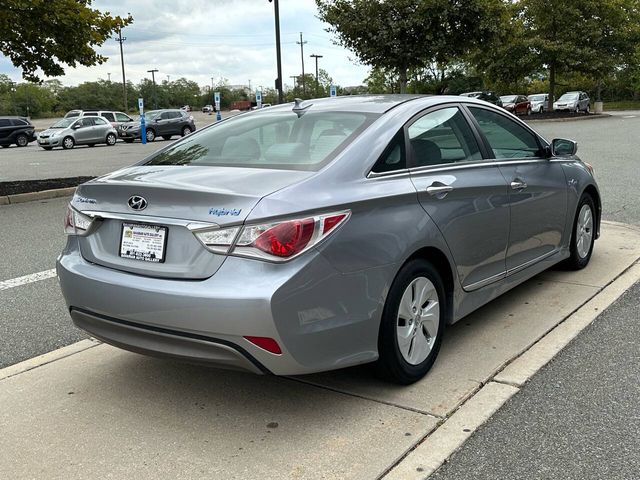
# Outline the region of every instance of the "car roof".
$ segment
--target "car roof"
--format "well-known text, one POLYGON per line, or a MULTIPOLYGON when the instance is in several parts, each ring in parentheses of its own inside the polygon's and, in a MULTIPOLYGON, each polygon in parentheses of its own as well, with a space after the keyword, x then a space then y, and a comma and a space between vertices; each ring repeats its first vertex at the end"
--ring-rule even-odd
MULTIPOLYGON (((299 103, 300 109, 307 109, 315 111, 344 111, 370 113, 383 113, 403 103, 419 98, 424 98, 428 95, 392 94, 385 94, 383 95, 352 95, 329 98, 323 98, 304 100, 299 103)), ((269 112, 273 112, 291 110, 295 103, 287 103, 270 107, 269 112)))

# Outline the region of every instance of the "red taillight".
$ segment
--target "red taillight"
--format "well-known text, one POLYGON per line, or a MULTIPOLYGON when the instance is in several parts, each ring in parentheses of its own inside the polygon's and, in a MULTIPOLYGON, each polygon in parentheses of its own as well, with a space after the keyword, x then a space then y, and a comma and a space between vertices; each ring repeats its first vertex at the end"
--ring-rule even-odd
POLYGON ((253 242, 253 246, 267 253, 280 257, 289 257, 303 250, 307 245, 313 236, 315 223, 313 217, 301 220, 294 220, 281 223, 269 229, 263 233, 253 242))
POLYGON ((323 233, 327 233, 337 225, 347 216, 346 213, 325 217, 323 223, 323 233))
POLYGON ((246 336, 244 338, 255 345, 271 353, 279 355, 282 353, 281 349, 278 344, 274 339, 268 337, 246 336))

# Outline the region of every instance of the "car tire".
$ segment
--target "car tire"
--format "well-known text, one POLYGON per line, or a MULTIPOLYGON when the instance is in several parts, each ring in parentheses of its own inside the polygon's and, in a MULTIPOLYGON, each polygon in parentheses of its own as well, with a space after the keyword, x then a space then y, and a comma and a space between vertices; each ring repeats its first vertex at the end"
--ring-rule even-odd
POLYGON ((570 247, 570 255, 568 259, 563 262, 563 266, 570 270, 580 270, 587 266, 592 255, 596 232, 595 228, 597 219, 595 205, 592 196, 585 193, 581 197, 577 207, 573 224, 570 247))
POLYGON ((116 145, 117 141, 117 138, 115 134, 111 133, 108 133, 106 137, 106 143, 108 146, 112 146, 116 145))
POLYGON ((74 148, 75 144, 75 142, 73 138, 69 136, 67 137, 65 137, 62 142, 62 145, 64 149, 70 149, 74 148))
POLYGON ((586 107, 585 112, 586 114, 590 114, 590 107, 589 103, 586 107))
POLYGON ((134 141, 134 139, 124 139, 124 142, 127 143, 133 143, 134 141))
POLYGON ((10 148, 10 145, 1 145, 2 148, 10 148))
POLYGON ((25 147, 29 144, 27 136, 23 134, 19 134, 16 138, 16 145, 19 147, 25 147))
POLYGON ((580 110, 579 106, 580 105, 576 106, 574 113, 577 114, 581 113, 580 112, 580 110))
POLYGON ((163 135, 162 137, 163 139, 168 141, 169 140, 173 137, 170 135, 163 135))
POLYGON ((53 147, 42 147, 44 150, 49 151, 53 149, 53 147))
POLYGON ((399 384, 411 384, 421 379, 430 370, 438 354, 449 315, 449 309, 444 285, 441 275, 431 263, 420 259, 414 259, 405 264, 399 271, 390 288, 383 311, 379 332, 378 344, 379 358, 375 364, 376 372, 381 377, 399 384))
POLYGON ((526 112, 528 116, 532 114, 532 111, 530 107, 528 107, 527 110, 527 112, 526 112))
POLYGON ((96 144, 88 144, 88 145, 90 148, 95 147, 96 144))
POLYGON ((156 137, 155 131, 151 129, 147 129, 146 132, 146 141, 149 142, 154 142, 154 141, 156 137))
POLYGON ((182 129, 182 135, 183 137, 188 135, 193 132, 192 131, 190 127, 186 126, 182 129))

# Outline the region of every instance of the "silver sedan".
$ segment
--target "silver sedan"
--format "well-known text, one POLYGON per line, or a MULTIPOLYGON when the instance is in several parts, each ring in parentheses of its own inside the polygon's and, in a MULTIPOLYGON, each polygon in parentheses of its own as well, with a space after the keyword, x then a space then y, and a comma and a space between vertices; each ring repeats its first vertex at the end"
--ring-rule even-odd
POLYGON ((372 362, 379 374, 395 382, 407 384, 422 378, 435 362, 445 329, 492 299, 557 263, 576 270, 588 265, 600 227, 601 201, 592 168, 577 157, 575 141, 558 139, 548 142, 516 117, 486 102, 466 97, 389 95, 299 101, 232 117, 186 137, 137 164, 81 185, 70 203, 64 225, 69 240, 57 263, 57 274, 74 324, 103 341, 133 351, 260 373, 303 374, 372 362))
POLYGON ((98 144, 106 144, 110 146, 115 145, 117 140, 117 132, 113 126, 104 118, 96 116, 75 118, 65 118, 57 122, 47 129, 39 133, 37 137, 37 141, 39 146, 46 150, 50 150, 55 147, 61 147, 65 149, 70 149, 77 145, 88 145, 92 147, 98 144))

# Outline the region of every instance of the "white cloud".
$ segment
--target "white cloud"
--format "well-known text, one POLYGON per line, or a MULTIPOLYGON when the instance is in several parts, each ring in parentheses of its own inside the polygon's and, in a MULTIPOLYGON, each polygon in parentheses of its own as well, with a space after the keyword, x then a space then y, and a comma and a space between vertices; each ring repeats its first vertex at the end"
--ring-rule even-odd
MULTIPOLYGON (((95 0, 92 7, 123 16, 130 12, 134 19, 133 24, 123 30, 125 64, 127 79, 136 83, 149 75, 146 70, 158 68, 157 79, 185 77, 202 85, 210 85, 211 77, 228 79, 231 84, 247 84, 250 79, 253 86, 261 85, 272 87, 276 76, 276 61, 273 4, 265 0, 138 0, 134 2, 119 0, 95 0)), ((330 34, 323 30, 327 27, 318 18, 314 0, 280 0, 280 20, 284 84, 292 84, 291 76, 301 72, 299 34, 303 31, 305 72, 314 74, 315 64, 310 54, 324 55, 319 61, 320 68, 327 70, 336 83, 344 86, 361 84, 368 73, 368 68, 357 63, 352 53, 332 43, 330 34)), ((98 51, 109 59, 105 64, 93 67, 66 68, 66 76, 59 78, 63 83, 71 85, 107 77, 110 72, 112 80, 121 79, 119 46, 115 40, 110 40, 98 51)), ((0 57, 0 73, 7 73, 15 80, 20 80, 20 73, 7 59, 0 57)))

